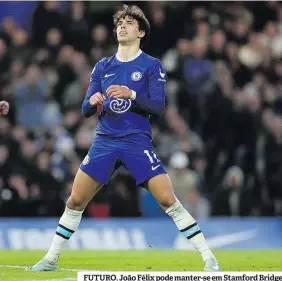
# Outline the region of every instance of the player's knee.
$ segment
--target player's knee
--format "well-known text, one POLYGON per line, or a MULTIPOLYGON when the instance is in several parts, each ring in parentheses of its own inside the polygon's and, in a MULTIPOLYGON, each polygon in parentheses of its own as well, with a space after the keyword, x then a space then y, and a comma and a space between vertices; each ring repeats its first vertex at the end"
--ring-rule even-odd
POLYGON ((72 196, 68 199, 67 204, 68 208, 72 209, 73 210, 80 211, 84 210, 88 202, 86 203, 82 200, 73 196, 72 196))
POLYGON ((176 200, 175 196, 169 196, 167 197, 163 197, 160 201, 159 199, 159 203, 162 209, 165 210, 166 210, 175 204, 176 200))

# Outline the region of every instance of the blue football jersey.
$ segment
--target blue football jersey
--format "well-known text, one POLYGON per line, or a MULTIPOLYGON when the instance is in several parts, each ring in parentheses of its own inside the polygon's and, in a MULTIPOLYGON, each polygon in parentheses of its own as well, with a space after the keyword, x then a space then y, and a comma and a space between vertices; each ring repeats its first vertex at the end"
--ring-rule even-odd
POLYGON ((141 51, 133 60, 126 62, 119 61, 116 55, 100 60, 95 66, 91 74, 90 83, 82 107, 82 112, 85 117, 89 117, 96 113, 97 108, 92 106, 89 102, 90 97, 97 92, 101 92, 106 99, 102 107, 102 112, 100 113, 96 133, 102 135, 107 135, 113 137, 121 137, 139 133, 151 136, 151 128, 149 120, 150 115, 163 115, 165 108, 165 86, 167 79, 166 73, 160 61, 141 51), (117 99, 108 97, 106 91, 110 85, 119 85, 127 87, 136 92, 136 100, 126 99, 117 99))

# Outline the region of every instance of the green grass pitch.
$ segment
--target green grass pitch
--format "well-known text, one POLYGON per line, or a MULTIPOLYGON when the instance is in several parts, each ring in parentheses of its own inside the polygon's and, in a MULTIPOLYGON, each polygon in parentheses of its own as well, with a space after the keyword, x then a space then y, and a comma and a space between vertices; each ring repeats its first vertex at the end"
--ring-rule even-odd
MULTIPOLYGON (((37 262, 46 253, 41 251, 0 251, 0 281, 22 281, 29 280, 38 281, 42 280, 57 281, 66 281, 77 280, 77 270, 81 269, 88 270, 123 271, 202 271, 203 265, 202 261, 197 252, 191 251, 164 251, 151 250, 147 251, 65 251, 62 255, 59 264, 59 270, 55 272, 44 272, 40 273, 26 272, 24 268, 37 262)), ((223 271, 282 271, 282 251, 222 251, 214 251, 222 267, 223 271)))

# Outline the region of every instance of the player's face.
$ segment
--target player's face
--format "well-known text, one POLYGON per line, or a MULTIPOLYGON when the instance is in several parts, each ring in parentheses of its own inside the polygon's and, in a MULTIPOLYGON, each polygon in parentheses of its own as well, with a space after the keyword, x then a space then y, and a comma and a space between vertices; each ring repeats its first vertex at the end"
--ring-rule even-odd
POLYGON ((139 30, 139 26, 137 20, 134 19, 128 16, 127 16, 124 18, 119 20, 117 24, 117 39, 119 43, 131 43, 141 39, 145 34, 144 32, 139 30))

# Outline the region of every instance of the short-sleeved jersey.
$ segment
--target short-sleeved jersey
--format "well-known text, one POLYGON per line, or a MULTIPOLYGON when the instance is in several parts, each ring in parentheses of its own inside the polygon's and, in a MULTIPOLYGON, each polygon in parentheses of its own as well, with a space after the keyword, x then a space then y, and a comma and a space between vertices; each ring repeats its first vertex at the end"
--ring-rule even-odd
POLYGON ((116 55, 100 60, 95 66, 91 74, 90 83, 82 108, 83 114, 88 117, 96 113, 96 107, 92 107, 89 102, 90 97, 97 92, 101 92, 106 99, 102 107, 96 132, 97 134, 106 135, 113 137, 121 137, 138 133, 145 134, 151 136, 150 115, 159 115, 163 114, 165 107, 165 85, 167 80, 167 76, 161 63, 158 59, 152 57, 141 51, 138 56, 134 59, 128 62, 119 61, 116 55), (110 85, 122 85, 136 92, 136 100, 126 99, 121 99, 109 98, 106 93, 107 90, 110 85))

